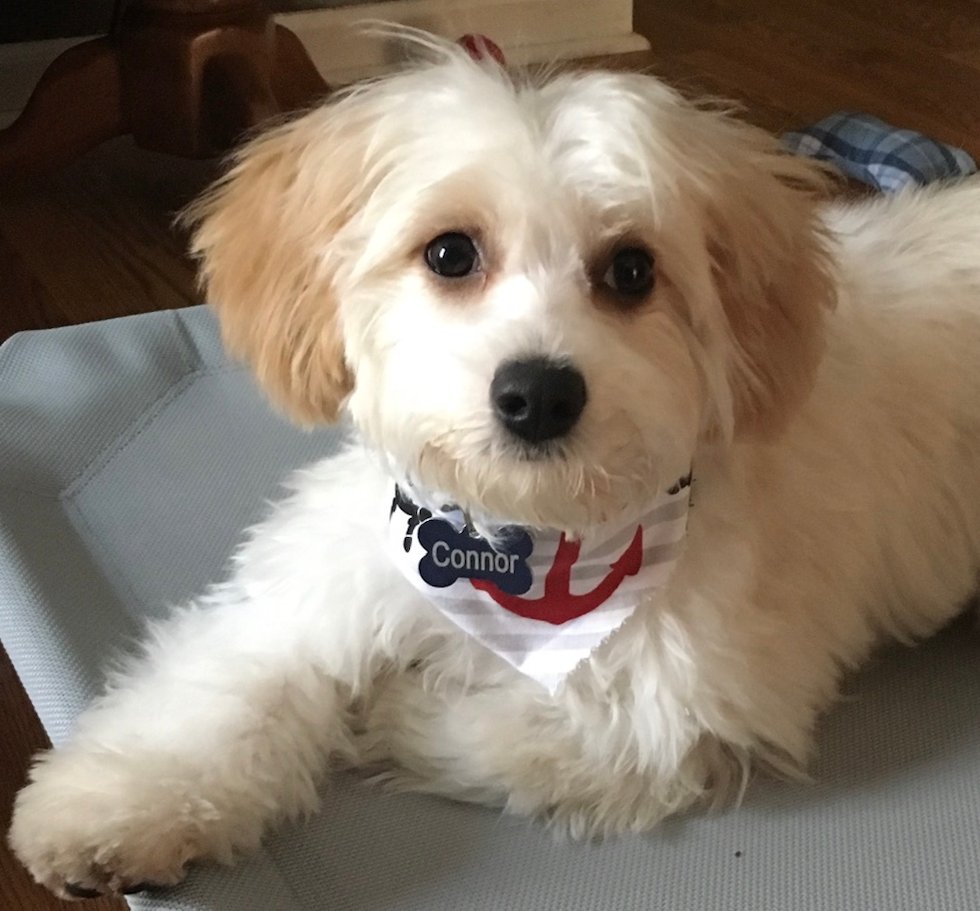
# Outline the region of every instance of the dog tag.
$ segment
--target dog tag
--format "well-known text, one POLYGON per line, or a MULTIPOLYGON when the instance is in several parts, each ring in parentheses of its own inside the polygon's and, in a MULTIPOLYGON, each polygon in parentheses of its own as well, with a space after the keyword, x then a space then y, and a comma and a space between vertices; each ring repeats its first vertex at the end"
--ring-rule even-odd
POLYGON ((484 538, 471 533, 466 527, 458 530, 448 521, 438 518, 431 518, 418 525, 417 537, 426 554, 419 561, 419 575, 426 583, 436 588, 447 588, 459 579, 480 580, 507 594, 519 596, 531 588, 532 576, 527 560, 533 549, 531 535, 516 526, 502 530, 501 538, 494 547, 484 538))

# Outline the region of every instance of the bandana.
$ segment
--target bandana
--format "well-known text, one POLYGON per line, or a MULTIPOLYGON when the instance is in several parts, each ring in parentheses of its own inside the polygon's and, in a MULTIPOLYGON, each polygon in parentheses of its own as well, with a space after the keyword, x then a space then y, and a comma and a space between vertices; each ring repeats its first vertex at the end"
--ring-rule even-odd
POLYGON ((664 586, 684 547, 692 477, 686 476, 642 510, 597 527, 583 541, 570 540, 559 530, 505 526, 492 542, 471 530, 462 511, 451 507, 435 512, 417 505, 396 485, 390 511, 388 542, 390 554, 409 582, 462 630, 554 693, 567 676, 633 614, 639 604, 664 586))

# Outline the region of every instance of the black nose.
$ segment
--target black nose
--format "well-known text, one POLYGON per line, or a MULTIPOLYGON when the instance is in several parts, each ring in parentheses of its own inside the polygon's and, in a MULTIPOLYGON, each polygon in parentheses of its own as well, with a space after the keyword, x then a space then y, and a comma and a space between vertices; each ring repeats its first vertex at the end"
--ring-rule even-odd
POLYGON ((573 367, 541 356, 528 359, 504 362, 496 371, 490 387, 490 395, 496 417, 511 433, 530 443, 541 443, 567 434, 577 422, 587 402, 586 384, 582 374, 573 367))

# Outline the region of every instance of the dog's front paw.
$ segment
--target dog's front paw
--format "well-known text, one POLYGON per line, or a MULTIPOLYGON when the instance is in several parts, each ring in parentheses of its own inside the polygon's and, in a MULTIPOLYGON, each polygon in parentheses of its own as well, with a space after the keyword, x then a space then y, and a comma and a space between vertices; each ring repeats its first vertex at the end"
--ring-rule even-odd
POLYGON ((183 879, 188 862, 203 858, 230 859, 235 838, 214 806, 199 795, 200 782, 187 779, 152 755, 141 760, 131 755, 100 754, 67 751, 47 754, 31 772, 32 782, 18 794, 8 840, 14 852, 37 881, 62 898, 87 898, 106 893, 129 893, 150 887, 172 885, 183 879))

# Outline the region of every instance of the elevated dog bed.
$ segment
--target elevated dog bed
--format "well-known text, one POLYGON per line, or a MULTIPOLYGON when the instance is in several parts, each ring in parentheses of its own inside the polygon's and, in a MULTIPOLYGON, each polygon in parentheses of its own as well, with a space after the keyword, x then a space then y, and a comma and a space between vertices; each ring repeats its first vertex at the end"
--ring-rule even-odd
MULTIPOLYGON (((541 825, 425 796, 387 794, 342 775, 327 794, 321 815, 273 834, 262 852, 232 868, 202 866, 182 886, 167 892, 128 898, 133 908, 161 911, 746 911, 963 911, 977 906, 980 885, 980 639, 962 622, 917 650, 891 649, 850 685, 851 694, 822 725, 813 785, 756 780, 740 809, 721 815, 689 815, 649 833, 598 844, 556 843, 541 825)), ((336 449, 339 433, 296 431, 269 410, 243 370, 225 361, 211 316, 202 308, 14 336, 0 350, 0 635, 54 743, 64 741, 77 714, 97 689, 102 663, 137 634, 143 621, 220 577, 242 528, 259 518, 285 472, 336 449)))

